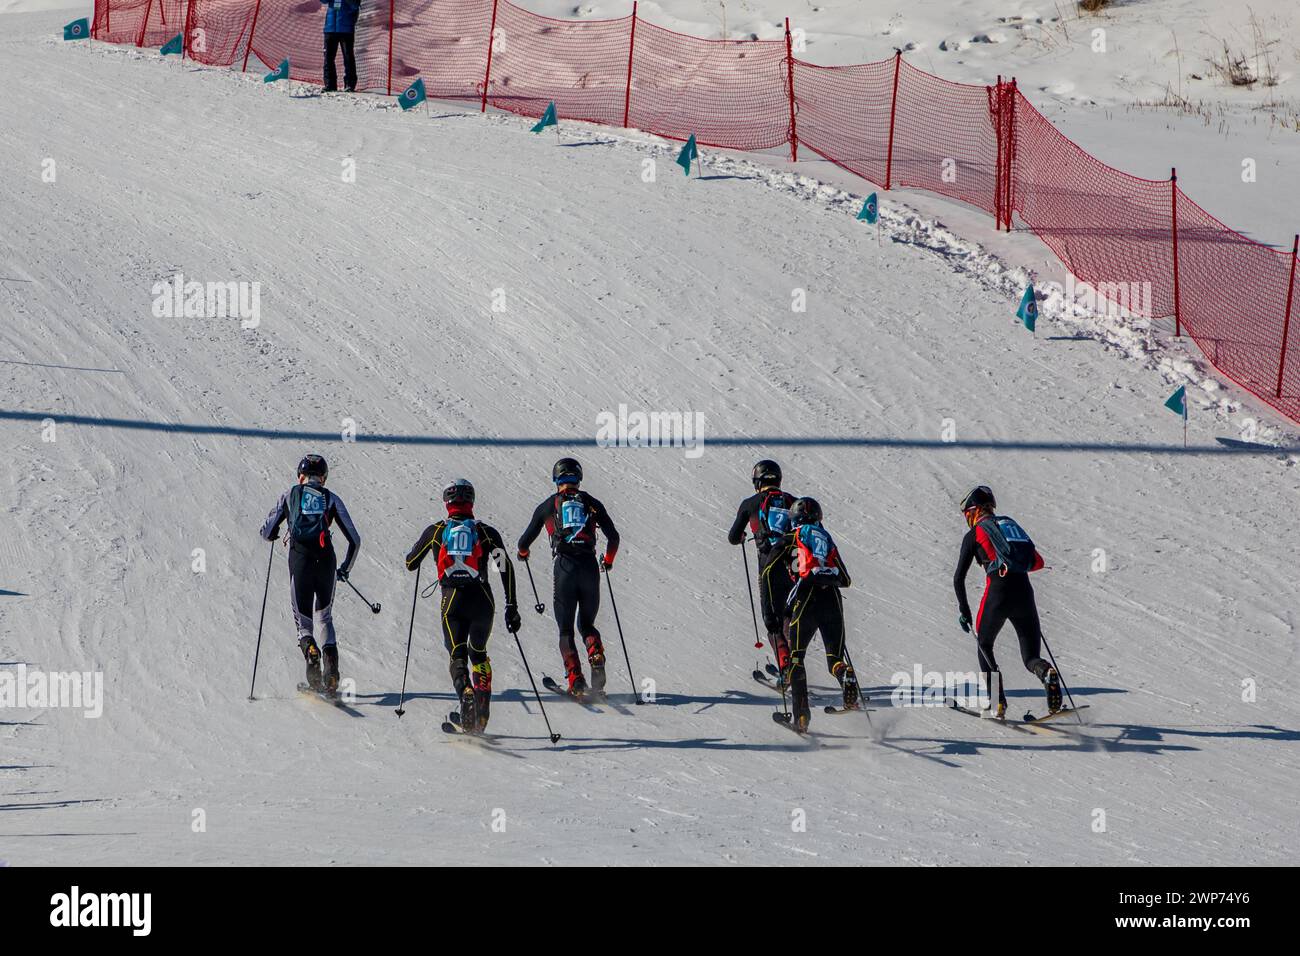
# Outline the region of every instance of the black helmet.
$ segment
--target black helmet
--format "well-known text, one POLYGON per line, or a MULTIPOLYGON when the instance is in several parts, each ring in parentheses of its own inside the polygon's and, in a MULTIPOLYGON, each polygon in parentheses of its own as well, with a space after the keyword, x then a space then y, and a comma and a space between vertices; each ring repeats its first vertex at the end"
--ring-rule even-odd
POLYGON ((328 477, 328 466, 325 459, 321 456, 316 454, 308 454, 301 459, 298 465, 297 474, 310 478, 317 478, 323 482, 328 477))
POLYGON ((779 486, 782 480, 782 472, 780 467, 774 460, 764 459, 754 465, 752 473, 752 479, 755 490, 771 485, 779 486))
POLYGON ((961 501, 960 510, 965 513, 975 508, 986 506, 991 509, 996 508, 996 502, 992 489, 985 485, 980 485, 971 490, 961 501))
POLYGON ((790 509, 790 519, 795 526, 819 523, 823 518, 822 508, 816 499, 809 497, 801 497, 794 502, 790 509))
POLYGON ((444 503, 465 502, 472 504, 475 500, 475 489, 471 482, 466 479, 461 478, 453 481, 445 487, 442 493, 442 499, 444 503))
POLYGON ((580 464, 575 458, 562 458, 554 464, 552 472, 554 484, 580 484, 583 478, 583 472, 580 464))

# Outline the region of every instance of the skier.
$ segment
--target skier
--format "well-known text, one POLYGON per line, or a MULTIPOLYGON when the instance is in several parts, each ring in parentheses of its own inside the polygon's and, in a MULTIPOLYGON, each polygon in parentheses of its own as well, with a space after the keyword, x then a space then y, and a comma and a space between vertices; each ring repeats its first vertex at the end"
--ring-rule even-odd
POLYGON ((610 571, 619 547, 619 535, 604 505, 578 487, 583 478, 582 466, 574 458, 562 458, 553 466, 552 475, 556 491, 537 506, 530 522, 518 541, 518 557, 527 562, 531 545, 544 526, 549 536, 554 560, 553 608, 559 629, 559 644, 571 695, 582 697, 588 689, 575 643, 575 614, 578 631, 583 638, 592 675, 591 690, 602 694, 606 681, 604 648, 595 622, 600 602, 599 570, 610 571), (598 562, 596 556, 596 528, 606 536, 604 557, 598 562))
POLYGON ((782 474, 780 466, 774 461, 765 458, 755 464, 752 471, 752 481, 755 493, 742 501, 728 534, 729 544, 744 546, 747 528, 753 534, 758 552, 757 572, 761 615, 767 631, 768 642, 776 658, 778 668, 783 674, 789 661, 789 649, 783 631, 784 612, 792 581, 780 562, 782 539, 790 527, 789 509, 797 499, 791 494, 780 489, 782 474))
POLYGON ((262 525, 261 536, 268 541, 277 540, 281 523, 287 521, 290 530, 287 537, 291 600, 301 650, 306 662, 306 680, 312 690, 335 694, 339 681, 339 668, 335 629, 332 618, 332 602, 336 580, 346 581, 357 555, 361 540, 341 497, 324 487, 328 476, 328 464, 320 455, 308 454, 298 464, 298 483, 282 494, 262 525), (329 526, 336 523, 349 544, 343 563, 337 566, 329 526), (315 641, 313 615, 319 617, 324 643, 321 649, 315 641), (322 653, 324 658, 324 673, 322 679, 322 653))
POLYGON ((516 600, 514 568, 498 530, 474 517, 475 488, 467 479, 457 479, 444 488, 441 496, 449 516, 427 527, 406 557, 408 572, 417 569, 427 554, 434 551, 441 594, 440 615, 444 644, 450 656, 449 671, 460 704, 461 726, 470 733, 482 733, 489 721, 492 671, 487 649, 495 607, 488 577, 489 565, 500 572, 505 600, 504 621, 508 632, 515 633, 522 627, 516 600))
POLYGON ((786 606, 784 628, 790 656, 783 677, 792 694, 792 726, 798 733, 806 732, 810 720, 805 655, 813 636, 820 630, 829 670, 841 686, 844 708, 853 710, 859 706, 859 690, 855 673, 846 658, 843 604, 840 589, 851 586, 850 576, 833 540, 822 524, 823 513, 820 504, 811 497, 800 497, 790 508, 791 529, 783 537, 778 558, 788 567, 792 583, 786 606))
POLYGON ((959 626, 968 634, 974 627, 981 670, 991 690, 996 673, 998 694, 997 717, 1005 716, 1006 700, 994 654, 994 643, 1005 622, 1010 619, 1017 634, 1024 666, 1043 682, 1047 696, 1048 710, 1054 713, 1061 709, 1061 688, 1057 670, 1039 655, 1043 636, 1029 574, 1045 565, 1028 534, 1010 517, 995 515, 996 503, 992 490, 983 484, 969 492, 959 504, 969 529, 963 538, 954 583, 959 606, 959 626), (986 583, 979 612, 972 622, 965 581, 973 560, 986 572, 986 583))

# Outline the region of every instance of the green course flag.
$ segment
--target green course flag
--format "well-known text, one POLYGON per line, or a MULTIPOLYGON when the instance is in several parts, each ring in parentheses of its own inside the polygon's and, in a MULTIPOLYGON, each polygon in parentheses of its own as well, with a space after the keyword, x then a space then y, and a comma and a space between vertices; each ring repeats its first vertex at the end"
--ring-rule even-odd
POLYGON ((64 41, 85 39, 90 37, 90 24, 88 18, 81 18, 70 23, 64 26, 63 33, 63 37, 64 41))
POLYGON ((558 126, 558 121, 555 103, 552 101, 548 105, 542 116, 536 125, 530 129, 532 133, 540 133, 546 128, 550 126, 558 126))
POLYGON ((184 47, 182 34, 178 34, 160 48, 160 52, 163 56, 170 55, 183 55, 184 47))
POLYGON ((861 211, 856 218, 861 221, 865 221, 869 224, 875 224, 878 219, 878 199, 877 194, 873 192, 865 201, 861 211))
POLYGON ((1166 408, 1182 416, 1186 419, 1187 415, 1186 386, 1180 386, 1167 400, 1164 404, 1166 408))
POLYGON ((1016 314, 1022 321, 1029 331, 1034 332, 1038 315, 1038 309, 1034 289, 1031 283, 1026 289, 1016 314))
POLYGON ((422 79, 418 77, 399 97, 399 104, 404 111, 411 109, 425 102, 427 97, 426 89, 422 79))
POLYGON ((683 168, 686 176, 689 177, 692 163, 699 158, 699 154, 697 145, 695 135, 691 134, 676 160, 676 164, 683 168))
POLYGON ((264 83, 270 83, 289 78, 290 70, 290 60, 286 57, 277 67, 274 71, 268 74, 264 78, 264 83))

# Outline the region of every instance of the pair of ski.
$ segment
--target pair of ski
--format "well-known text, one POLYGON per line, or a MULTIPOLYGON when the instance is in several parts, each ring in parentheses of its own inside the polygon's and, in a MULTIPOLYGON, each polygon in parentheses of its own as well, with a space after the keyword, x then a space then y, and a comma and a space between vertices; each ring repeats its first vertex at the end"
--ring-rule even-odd
POLYGON ((1086 704, 1078 707, 1065 707, 1041 716, 1036 716, 1027 711, 1022 719, 989 717, 980 711, 960 705, 953 698, 947 698, 949 709, 1022 732, 1039 734, 1043 731, 1056 731, 1069 732, 1069 728, 1048 724, 1070 716, 1079 716, 1079 712, 1091 706, 1086 704))
MULTIPOLYGON (((779 670, 769 662, 765 667, 766 672, 755 669, 752 673, 753 678, 762 685, 778 693, 782 693, 782 687, 768 675, 779 677, 779 670)), ((838 707, 831 705, 823 706, 823 712, 828 715, 841 715, 863 711, 871 708, 871 701, 860 693, 858 704, 852 708, 838 707)), ((784 723, 793 729, 789 717, 778 712, 773 717, 779 723, 784 723)))
POLYGON ((442 723, 441 728, 444 733, 455 736, 461 736, 478 740, 488 743, 494 743, 496 738, 484 732, 467 729, 462 722, 462 714, 458 711, 451 711, 442 723))
POLYGON ((555 679, 543 673, 542 686, 558 695, 581 705, 594 712, 600 713, 593 704, 607 701, 607 696, 604 690, 596 690, 589 688, 581 693, 575 693, 559 684, 555 679))
POLYGON ((299 692, 319 699, 341 709, 346 709, 347 703, 336 690, 331 692, 323 687, 318 688, 301 681, 296 687, 299 692))

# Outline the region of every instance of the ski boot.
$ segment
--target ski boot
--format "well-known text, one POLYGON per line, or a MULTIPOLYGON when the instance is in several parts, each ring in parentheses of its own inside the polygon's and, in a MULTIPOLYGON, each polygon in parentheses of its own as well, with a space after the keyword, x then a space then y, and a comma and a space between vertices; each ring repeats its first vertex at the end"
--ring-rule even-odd
POLYGON ((588 690, 588 686, 580 667, 576 667, 567 671, 568 693, 577 698, 581 698, 585 696, 588 690))
POLYGON ((1043 679, 1047 697, 1047 705, 1050 713, 1056 713, 1062 709, 1062 691, 1058 673, 1055 668, 1049 666, 1043 679))
POLYGON ((800 734, 808 733, 811 715, 808 696, 806 690, 801 692, 797 690, 792 693, 792 728, 800 734))
POLYGON ((321 669, 321 653, 312 637, 308 636, 300 639, 299 646, 306 662, 306 682, 313 691, 319 692, 323 689, 321 669))
POLYGON ((859 709, 860 691, 853 668, 843 661, 839 661, 832 667, 832 673, 840 684, 843 695, 843 705, 846 710, 859 709))
POLYGON ((328 695, 333 696, 337 694, 339 679, 338 651, 336 644, 328 644, 322 649, 323 665, 323 689, 328 695))
POLYGON ((600 636, 597 632, 586 637, 585 642, 587 653, 592 675, 591 682, 591 692, 603 695, 606 682, 605 663, 606 661, 600 636))
POLYGON ((472 665, 471 677, 474 700, 475 723, 472 729, 477 733, 482 733, 485 729, 489 720, 492 672, 490 660, 472 665))
POLYGON ((478 721, 476 695, 472 685, 467 685, 461 693, 460 714, 460 726, 467 733, 477 733, 478 721))

